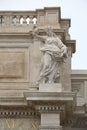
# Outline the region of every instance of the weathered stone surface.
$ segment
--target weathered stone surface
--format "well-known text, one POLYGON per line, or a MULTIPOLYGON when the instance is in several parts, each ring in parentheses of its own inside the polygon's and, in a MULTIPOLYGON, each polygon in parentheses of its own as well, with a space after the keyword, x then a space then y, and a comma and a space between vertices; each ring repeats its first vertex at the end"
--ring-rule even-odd
POLYGON ((10 48, 10 52, 8 51, 7 53, 7 50, 5 51, 0 52, 0 78, 22 78, 24 74, 24 64, 25 66, 24 60, 25 58, 24 53, 20 52, 12 52, 10 48))
POLYGON ((39 128, 39 123, 37 119, 25 119, 27 118, 20 119, 16 119, 16 121, 13 117, 12 119, 6 118, 8 119, 0 119, 0 129, 2 130, 6 129, 7 130, 12 129, 17 130, 21 129, 22 130, 26 129, 25 130, 29 129, 32 130, 38 130, 39 128))
MULTIPOLYGON (((71 59, 72 55, 75 51, 75 40, 71 40, 69 33, 70 19, 63 19, 59 16, 61 16, 60 8, 51 7, 49 8, 39 9, 35 11, 0 11, 0 106, 1 104, 0 111, 0 117, 6 117, 0 121, 0 126, 2 130, 6 129, 26 129, 28 128, 32 130, 39 130, 37 129, 46 130, 52 129, 55 130, 62 130, 61 123, 63 126, 70 117, 75 114, 79 115, 80 114, 86 114, 87 110, 87 81, 86 83, 87 76, 87 72, 79 71, 71 71, 71 59), (51 26, 55 35, 58 36, 63 43, 68 49, 68 56, 66 62, 60 61, 58 68, 60 73, 60 77, 52 80, 55 84, 47 84, 49 83, 37 85, 37 81, 40 74, 41 62, 42 56, 43 58, 44 53, 42 54, 40 50, 43 46, 42 41, 33 37, 32 32, 33 26, 37 26, 38 30, 38 35, 46 37, 46 30, 48 26, 51 26), (39 113, 37 120, 40 123, 37 125, 35 121, 35 113, 39 113), (27 113, 23 110, 28 107, 27 113), (18 119, 18 114, 21 115, 21 119, 18 119), (33 111, 29 117, 28 116, 30 111, 33 111), (17 118, 13 119, 11 116, 16 117, 17 114, 17 118), (22 122, 22 126, 19 126, 21 122, 22 122), (14 106, 17 111, 14 111, 14 106), (26 116, 30 119, 26 119, 25 118, 26 116), (7 118, 10 116, 11 120, 7 118), (24 16, 21 19, 20 16, 24 16), (32 121, 30 120, 32 116, 32 121), (38 89, 39 86, 39 91, 38 89)), ((81 127, 81 122, 80 125, 81 127)))
POLYGON ((60 83, 45 84, 43 83, 44 84, 39 84, 39 92, 62 92, 62 84, 60 83))

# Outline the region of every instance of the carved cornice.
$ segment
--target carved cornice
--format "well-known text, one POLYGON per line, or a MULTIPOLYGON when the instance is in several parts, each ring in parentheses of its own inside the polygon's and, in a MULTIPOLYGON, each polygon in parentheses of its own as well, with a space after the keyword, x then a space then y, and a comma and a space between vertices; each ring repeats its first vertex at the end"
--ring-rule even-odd
POLYGON ((45 92, 25 92, 24 95, 26 101, 37 101, 35 102, 39 101, 43 102, 42 101, 46 102, 50 101, 48 102, 52 101, 50 102, 56 101, 54 102, 59 101, 64 101, 62 102, 66 101, 65 102, 69 101, 73 101, 74 96, 75 98, 75 93, 73 92, 60 92, 62 93, 58 92, 60 93, 56 92, 51 92, 53 93, 45 92))
POLYGON ((15 97, 17 98, 13 97, 0 97, 0 105, 3 105, 1 106, 5 105, 9 106, 7 105, 12 106, 22 106, 20 105, 25 106, 27 105, 27 104, 25 100, 23 99, 25 98, 17 97, 19 98, 15 97))
POLYGON ((30 109, 29 107, 22 107, 24 106, 20 107, 16 106, 15 107, 11 106, 9 107, 5 106, 1 106, 0 109, 0 118, 33 118, 31 117, 38 118, 39 117, 39 113, 30 109))
POLYGON ((36 118, 40 115, 38 113, 30 111, 0 111, 0 118, 28 118, 32 117, 36 118))
MULTIPOLYGON (((14 38, 29 39, 32 39, 32 34, 28 32, 24 33, 24 32, 17 33, 13 32, 9 32, 5 33, 1 32, 3 33, 0 33, 0 38, 8 38, 6 37, 11 38, 9 37, 14 38)), ((10 40, 10 39, 9 38, 9 40, 10 40)))
POLYGON ((80 81, 78 82, 83 81, 87 80, 87 70, 72 70, 71 76, 71 80, 74 81, 80 81))
POLYGON ((54 92, 26 92, 25 94, 24 92, 25 101, 26 99, 27 103, 31 108, 36 110, 42 113, 43 112, 54 112, 52 113, 60 112, 64 112, 68 111, 69 115, 70 114, 72 113, 75 106, 75 98, 74 100, 75 96, 75 93, 69 92, 62 92, 60 93, 56 92, 58 93, 54 92))
POLYGON ((61 105, 44 105, 36 106, 36 109, 40 112, 57 112, 64 111, 65 107, 66 106, 59 104, 61 105))

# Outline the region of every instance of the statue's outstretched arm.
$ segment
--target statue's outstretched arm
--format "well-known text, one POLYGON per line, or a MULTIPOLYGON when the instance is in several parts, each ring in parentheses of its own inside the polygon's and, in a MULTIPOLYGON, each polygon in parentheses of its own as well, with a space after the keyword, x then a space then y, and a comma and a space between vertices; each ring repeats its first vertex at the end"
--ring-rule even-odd
POLYGON ((46 38, 43 36, 38 35, 38 29, 35 27, 34 26, 32 33, 33 36, 37 38, 43 42, 45 42, 46 38))
POLYGON ((34 36, 43 42, 45 42, 46 38, 43 36, 41 36, 37 34, 34 36))

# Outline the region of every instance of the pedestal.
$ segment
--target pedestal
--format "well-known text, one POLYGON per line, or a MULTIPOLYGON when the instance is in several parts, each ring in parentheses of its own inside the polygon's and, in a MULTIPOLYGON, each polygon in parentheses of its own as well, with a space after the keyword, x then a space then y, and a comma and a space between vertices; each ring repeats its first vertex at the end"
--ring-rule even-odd
POLYGON ((48 130, 52 129, 53 130, 61 130, 62 128, 60 125, 60 113, 56 112, 58 113, 50 112, 51 113, 43 112, 45 113, 41 113, 41 123, 40 130, 48 130))
POLYGON ((60 83, 51 83, 53 84, 44 83, 46 84, 42 83, 44 84, 39 84, 39 92, 62 92, 62 84, 60 83))
POLYGON ((62 84, 58 83, 59 84, 54 83, 56 84, 40 84, 39 87, 39 91, 37 92, 25 92, 24 95, 26 100, 28 104, 31 108, 31 109, 36 111, 39 112, 41 118, 40 119, 40 125, 39 129, 42 130, 62 130, 62 126, 60 126, 61 122, 60 124, 60 114, 62 115, 62 119, 63 121, 66 117, 62 114, 66 112, 66 107, 68 112, 68 109, 71 113, 72 111, 72 107, 73 109, 72 103, 73 105, 75 93, 69 92, 63 92, 62 89, 62 84))

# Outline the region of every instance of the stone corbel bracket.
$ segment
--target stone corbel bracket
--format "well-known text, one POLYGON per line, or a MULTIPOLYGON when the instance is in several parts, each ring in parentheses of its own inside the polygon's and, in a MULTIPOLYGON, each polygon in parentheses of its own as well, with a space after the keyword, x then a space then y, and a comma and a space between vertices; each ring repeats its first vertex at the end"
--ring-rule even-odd
POLYGON ((75 98, 76 94, 73 92, 60 92, 62 93, 58 92, 60 93, 56 92, 25 92, 24 95, 26 102, 27 100, 27 105, 31 107, 31 108, 36 110, 40 112, 44 111, 47 112, 45 111, 49 112, 47 111, 52 112, 50 111, 54 112, 52 111, 56 112, 61 111, 66 111, 65 108, 68 108, 69 110, 70 111, 74 111, 71 109, 75 108, 76 103, 75 98))

